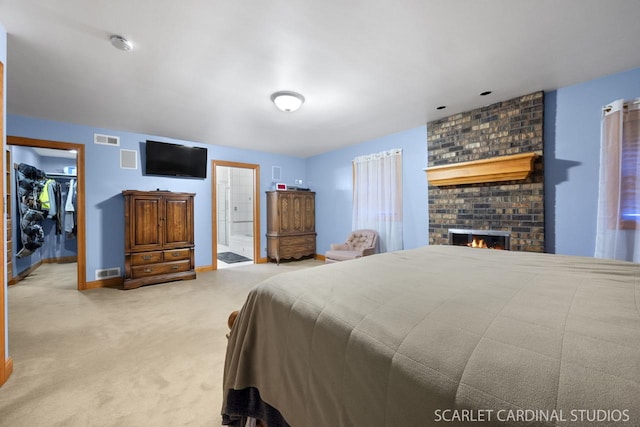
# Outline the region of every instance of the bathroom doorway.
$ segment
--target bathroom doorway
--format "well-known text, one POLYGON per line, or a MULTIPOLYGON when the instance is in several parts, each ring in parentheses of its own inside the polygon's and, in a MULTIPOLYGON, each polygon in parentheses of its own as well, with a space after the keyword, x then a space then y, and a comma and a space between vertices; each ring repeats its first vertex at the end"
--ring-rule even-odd
POLYGON ((213 237, 212 241, 213 269, 233 267, 256 263, 259 259, 259 224, 260 220, 259 209, 259 165, 215 160, 212 163, 213 176, 212 185, 213 237))

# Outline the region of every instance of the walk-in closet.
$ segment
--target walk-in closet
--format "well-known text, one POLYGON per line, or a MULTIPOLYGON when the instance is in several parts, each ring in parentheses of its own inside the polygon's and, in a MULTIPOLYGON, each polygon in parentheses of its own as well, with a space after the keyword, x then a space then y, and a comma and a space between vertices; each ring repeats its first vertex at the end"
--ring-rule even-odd
MULTIPOLYGON (((7 223, 9 241, 7 259, 8 273, 8 281, 10 285, 18 283, 31 274, 44 264, 77 263, 78 252, 77 235, 77 200, 76 196, 77 184, 77 154, 69 150, 7 145, 7 162, 11 167, 7 174, 8 205, 9 219, 7 223)), ((69 283, 70 290, 76 288, 76 283, 69 283)))

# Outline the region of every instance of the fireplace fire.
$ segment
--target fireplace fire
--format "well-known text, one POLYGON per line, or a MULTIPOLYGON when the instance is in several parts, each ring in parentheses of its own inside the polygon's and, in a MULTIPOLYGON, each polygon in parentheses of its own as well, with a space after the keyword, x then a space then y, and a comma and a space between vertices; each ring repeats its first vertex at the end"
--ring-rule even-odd
POLYGON ((482 248, 491 249, 510 250, 510 232, 505 231, 487 230, 476 230, 454 229, 449 229, 448 232, 449 240, 449 244, 452 245, 466 246, 474 248, 482 248))
POLYGON ((489 248, 484 240, 484 239, 473 237, 473 239, 471 243, 467 243, 467 247, 468 246, 475 248, 489 248))

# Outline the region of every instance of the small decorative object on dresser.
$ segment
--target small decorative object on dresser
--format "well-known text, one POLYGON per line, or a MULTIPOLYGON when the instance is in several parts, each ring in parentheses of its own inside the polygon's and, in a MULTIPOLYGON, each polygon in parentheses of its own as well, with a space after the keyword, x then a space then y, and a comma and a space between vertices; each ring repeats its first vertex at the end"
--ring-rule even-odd
POLYGON ((267 191, 267 258, 279 263, 281 259, 299 259, 303 257, 315 255, 316 247, 315 216, 315 193, 307 191, 267 191))
POLYGON ((196 279, 194 259, 194 193, 177 193, 166 191, 154 191, 150 192, 127 190, 123 192, 125 200, 125 270, 124 289, 131 289, 150 284, 179 280, 196 279))

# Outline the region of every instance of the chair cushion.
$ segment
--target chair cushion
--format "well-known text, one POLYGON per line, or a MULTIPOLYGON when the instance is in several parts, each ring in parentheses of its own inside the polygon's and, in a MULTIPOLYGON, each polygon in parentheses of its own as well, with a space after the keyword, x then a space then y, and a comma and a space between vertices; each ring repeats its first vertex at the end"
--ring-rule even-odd
POLYGON ((334 251, 330 250, 325 253, 325 258, 340 261, 349 260, 361 257, 362 253, 359 251, 348 251, 338 250, 334 251))
POLYGON ((349 246, 347 244, 341 243, 339 244, 331 244, 330 246, 330 250, 350 250, 349 246))
POLYGON ((368 231, 363 231, 357 232, 357 231, 351 233, 348 237, 346 243, 352 250, 356 250, 361 251, 365 249, 373 247, 375 244, 375 233, 368 231))

